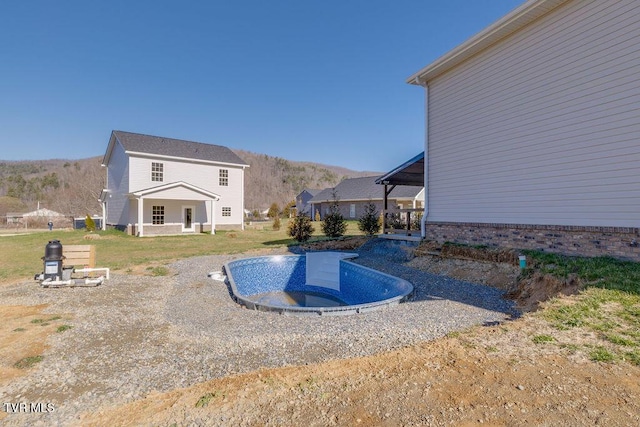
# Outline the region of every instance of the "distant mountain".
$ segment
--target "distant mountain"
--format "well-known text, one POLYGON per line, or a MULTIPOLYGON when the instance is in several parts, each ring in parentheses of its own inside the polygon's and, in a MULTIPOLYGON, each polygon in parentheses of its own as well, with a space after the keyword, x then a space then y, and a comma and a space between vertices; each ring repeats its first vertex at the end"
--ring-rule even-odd
MULTIPOLYGON (((0 216, 4 216, 7 212, 24 212, 36 209, 38 202, 42 206, 67 215, 83 216, 89 213, 101 214, 101 209, 98 198, 103 187, 106 174, 101 164, 102 156, 75 160, 56 159, 32 161, 0 161, 0 216)), ((276 203, 282 208, 294 199, 304 188, 321 189, 334 186, 345 178, 380 175, 380 172, 353 171, 345 168, 309 162, 296 162, 277 157, 240 150, 232 150, 250 166, 245 172, 245 205, 247 209, 267 209, 272 203, 276 203)))

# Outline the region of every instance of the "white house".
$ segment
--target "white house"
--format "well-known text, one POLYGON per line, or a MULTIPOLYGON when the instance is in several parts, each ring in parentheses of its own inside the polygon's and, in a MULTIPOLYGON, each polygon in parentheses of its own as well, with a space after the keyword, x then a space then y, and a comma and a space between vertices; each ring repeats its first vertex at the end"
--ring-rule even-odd
POLYGON ((424 236, 431 239, 538 249, 586 255, 609 255, 640 259, 639 237, 640 217, 640 2, 632 0, 529 0, 494 24, 408 78, 407 82, 424 88, 426 133, 425 142, 424 180, 426 184, 424 236))
POLYGON ((117 227, 137 236, 192 233, 234 228, 243 228, 244 196, 244 170, 249 166, 227 147, 222 146, 113 130, 102 164, 107 170, 106 186, 100 197, 103 208, 103 224, 117 227))

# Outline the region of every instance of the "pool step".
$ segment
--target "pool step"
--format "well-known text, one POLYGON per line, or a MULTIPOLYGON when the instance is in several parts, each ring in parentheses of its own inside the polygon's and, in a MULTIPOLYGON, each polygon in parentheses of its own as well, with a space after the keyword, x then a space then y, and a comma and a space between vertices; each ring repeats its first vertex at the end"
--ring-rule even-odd
POLYGON ((359 255, 355 253, 337 252, 308 252, 306 255, 306 285, 318 286, 332 289, 340 291, 340 281, 339 272, 340 260, 345 259, 354 258, 359 255))

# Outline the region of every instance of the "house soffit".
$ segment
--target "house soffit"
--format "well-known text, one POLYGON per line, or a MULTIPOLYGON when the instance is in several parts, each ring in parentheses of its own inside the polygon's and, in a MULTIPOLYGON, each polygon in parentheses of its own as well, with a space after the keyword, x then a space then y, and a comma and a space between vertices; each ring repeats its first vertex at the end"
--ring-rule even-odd
POLYGON ((192 163, 231 167, 246 169, 250 165, 231 163, 227 163, 219 161, 206 160, 200 159, 181 157, 162 155, 149 153, 130 151, 125 151, 126 154, 132 157, 173 161, 187 163, 192 163))

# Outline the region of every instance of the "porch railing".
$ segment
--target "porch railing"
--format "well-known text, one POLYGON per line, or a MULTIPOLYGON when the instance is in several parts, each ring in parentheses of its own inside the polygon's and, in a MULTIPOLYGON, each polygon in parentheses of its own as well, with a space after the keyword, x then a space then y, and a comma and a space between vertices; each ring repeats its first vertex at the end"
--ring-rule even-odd
POLYGON ((410 236, 421 236, 421 220, 423 212, 422 208, 417 209, 391 209, 383 210, 383 234, 396 234, 410 236))

